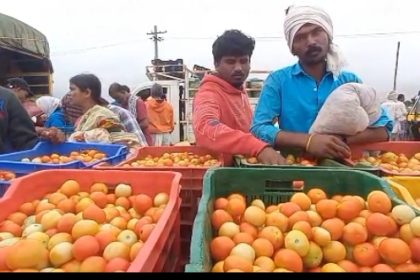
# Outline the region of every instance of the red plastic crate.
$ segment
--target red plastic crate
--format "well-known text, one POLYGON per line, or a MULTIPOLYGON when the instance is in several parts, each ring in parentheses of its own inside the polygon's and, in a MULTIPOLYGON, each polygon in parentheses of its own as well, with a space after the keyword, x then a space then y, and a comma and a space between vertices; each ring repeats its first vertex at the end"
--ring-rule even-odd
MULTIPOLYGON (((351 159, 346 162, 351 165, 352 165, 361 158, 365 152, 371 151, 390 152, 397 154, 403 153, 409 158, 413 156, 417 153, 420 153, 420 142, 414 141, 390 141, 388 142, 381 142, 368 144, 358 145, 354 145, 350 146, 351 152, 351 159)), ((378 168, 386 175, 402 175, 401 173, 395 172, 390 171, 381 167, 378 168)), ((404 174, 404 176, 420 176, 414 173, 412 174, 404 174)))
POLYGON ((202 156, 209 154, 214 158, 219 160, 220 164, 216 166, 224 166, 224 162, 222 154, 215 154, 215 153, 203 148, 195 146, 170 146, 168 147, 144 147, 139 149, 135 155, 115 166, 103 165, 94 166, 94 169, 123 170, 158 170, 160 171, 169 170, 178 172, 182 174, 180 182, 181 186, 181 196, 182 200, 181 209, 181 244, 182 248, 187 248, 185 254, 182 254, 182 264, 186 264, 188 262, 193 222, 195 218, 202 193, 204 175, 210 167, 165 167, 123 167, 124 165, 129 164, 150 155, 154 157, 159 157, 166 153, 180 153, 187 152, 202 156))
POLYGON ((57 191, 65 181, 71 179, 78 181, 81 187, 81 191, 89 191, 90 186, 95 182, 102 182, 108 185, 111 190, 119 183, 125 183, 131 185, 134 194, 142 193, 153 196, 160 192, 166 192, 169 196, 169 201, 161 217, 152 233, 135 259, 129 267, 128 272, 170 272, 179 271, 180 267, 180 219, 179 211, 181 203, 180 195, 180 187, 179 183, 181 174, 173 172, 151 171, 114 171, 110 170, 106 171, 92 170, 70 170, 52 170, 40 171, 14 180, 6 193, 0 200, 0 221, 4 220, 12 213, 19 210, 20 204, 42 198, 46 194, 57 191))

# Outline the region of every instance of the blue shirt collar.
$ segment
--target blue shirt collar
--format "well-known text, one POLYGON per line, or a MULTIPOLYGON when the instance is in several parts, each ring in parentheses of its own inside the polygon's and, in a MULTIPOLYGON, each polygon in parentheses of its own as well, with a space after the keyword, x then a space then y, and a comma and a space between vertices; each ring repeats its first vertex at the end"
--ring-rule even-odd
MULTIPOLYGON (((299 62, 298 62, 292 66, 291 74, 294 75, 304 74, 305 75, 309 77, 312 77, 307 73, 305 72, 303 68, 299 62)), ((327 71, 324 76, 332 75, 332 72, 328 71, 327 71)), ((337 77, 334 77, 334 79, 335 81, 337 77)))
POLYGON ((296 64, 292 66, 292 72, 291 70, 292 75, 305 74, 308 74, 306 73, 305 73, 299 62, 296 63, 296 64))

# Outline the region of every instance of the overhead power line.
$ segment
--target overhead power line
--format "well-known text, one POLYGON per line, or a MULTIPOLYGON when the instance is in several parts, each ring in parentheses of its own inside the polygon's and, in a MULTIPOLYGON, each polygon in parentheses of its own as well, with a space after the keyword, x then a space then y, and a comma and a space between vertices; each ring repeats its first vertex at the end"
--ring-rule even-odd
MULTIPOLYGON (((348 38, 367 37, 390 36, 397 35, 401 35, 420 34, 420 30, 416 31, 405 31, 383 32, 362 33, 346 34, 338 34, 334 36, 336 37, 348 38)), ((173 37, 167 37, 167 39, 178 40, 203 40, 216 39, 213 37, 191 37, 185 36, 187 37, 179 36, 175 36, 173 37)), ((258 36, 254 37, 257 40, 278 40, 285 39, 284 36, 258 36)))
POLYGON ((130 41, 122 42, 106 44, 105 45, 95 46, 77 49, 68 50, 62 51, 56 51, 51 53, 58 56, 65 55, 74 54, 86 52, 94 50, 98 50, 103 49, 115 47, 126 45, 130 45, 133 44, 138 43, 145 40, 132 40, 130 41))
MULTIPOLYGON (((400 35, 413 35, 420 34, 420 30, 415 30, 411 31, 405 31, 383 32, 364 33, 344 34, 338 34, 334 36, 337 38, 374 38, 391 36, 400 35)), ((58 56, 74 54, 82 53, 90 51, 109 48, 138 43, 145 40, 140 39, 135 40, 127 41, 126 42, 112 43, 99 46, 95 46, 84 48, 62 51, 51 52, 52 54, 58 56)), ((167 40, 214 40, 216 37, 193 37, 174 36, 170 37, 166 37, 167 40)), ((264 41, 275 41, 284 40, 284 36, 256 36, 254 39, 264 41)), ((156 39, 155 44, 164 39, 156 35, 156 39)), ((166 33, 166 31, 159 31, 159 33, 157 34, 166 33)), ((154 40, 154 37, 149 38, 154 40)), ((152 35, 149 32, 148 35, 152 35)), ((157 52, 154 53, 157 55, 157 52)))
POLYGON ((366 33, 347 34, 337 35, 336 37, 350 38, 357 37, 371 37, 386 36, 401 35, 405 35, 420 34, 420 31, 397 31, 393 32, 384 32, 366 33))

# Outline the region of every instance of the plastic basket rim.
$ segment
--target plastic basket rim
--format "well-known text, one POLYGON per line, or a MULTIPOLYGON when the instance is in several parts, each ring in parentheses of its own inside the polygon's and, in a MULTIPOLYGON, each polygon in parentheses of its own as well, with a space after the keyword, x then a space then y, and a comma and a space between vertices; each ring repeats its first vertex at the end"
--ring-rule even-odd
POLYGON ((101 170, 119 170, 123 171, 134 170, 142 171, 151 170, 149 171, 158 170, 169 170, 167 171, 175 170, 173 171, 182 170, 209 170, 209 169, 222 167, 222 166, 219 162, 219 164, 206 167, 185 167, 175 166, 177 167, 171 166, 158 166, 152 167, 148 166, 140 167, 125 167, 119 166, 120 164, 116 166, 95 166, 94 169, 101 170))
POLYGON ((238 167, 247 168, 268 168, 291 169, 317 169, 321 170, 332 169, 336 170, 339 169, 351 169, 370 172, 380 171, 380 168, 371 167, 373 168, 367 166, 365 167, 358 166, 358 167, 353 166, 344 164, 337 161, 333 159, 323 159, 319 160, 319 165, 312 166, 296 165, 271 165, 273 166, 262 164, 252 164, 245 161, 247 160, 236 155, 234 155, 235 162, 240 162, 238 167), (333 162, 335 165, 321 165, 326 162, 333 162))
MULTIPOLYGON (((141 170, 148 169, 146 170, 160 169, 177 170, 175 169, 184 170, 207 170, 211 168, 220 167, 224 166, 223 154, 214 152, 206 148, 198 146, 165 146, 161 147, 151 146, 147 146, 145 147, 141 147, 130 157, 114 166, 97 166, 96 169, 103 169, 134 170, 141 170), (172 151, 170 150, 185 149, 198 149, 203 150, 219 161, 217 164, 210 166, 197 167, 179 166, 173 167, 175 166, 155 166, 123 167, 123 165, 132 163, 134 161, 139 160, 140 154, 143 151, 152 150, 155 149, 169 149, 169 151, 165 151, 162 153, 174 153, 177 151, 172 151)), ((194 151, 191 151, 192 154, 194 151)))
POLYGON ((8 164, 21 166, 25 166, 25 168, 31 168, 35 171, 40 170, 37 168, 48 168, 52 169, 57 168, 57 169, 62 168, 89 168, 103 162, 109 161, 114 159, 120 156, 124 156, 128 154, 128 150, 126 146, 118 144, 106 144, 77 142, 65 142, 56 145, 71 145, 84 146, 82 145, 91 146, 97 146, 98 148, 102 147, 106 147, 116 149, 116 154, 105 158, 100 160, 95 161, 91 163, 85 163, 80 160, 73 160, 69 162, 61 164, 41 163, 25 162, 14 160, 1 159, 3 157, 7 157, 20 154, 22 153, 35 151, 44 145, 51 145, 46 141, 40 141, 31 149, 0 155, 0 163, 3 164, 8 164))
MULTIPOLYGON (((307 169, 295 168, 293 169, 286 169, 280 170, 284 172, 293 170, 298 171, 321 173, 329 171, 333 172, 346 173, 352 173, 361 175, 369 177, 376 180, 380 181, 382 186, 387 194, 391 196, 390 198, 396 202, 401 203, 406 203, 398 198, 388 182, 383 178, 377 176, 363 170, 351 169, 332 168, 328 169, 307 169)), ((209 194, 207 188, 210 188, 210 184, 205 183, 210 183, 211 177, 215 173, 219 172, 222 170, 231 171, 238 170, 238 168, 226 167, 228 168, 214 168, 206 172, 203 179, 203 183, 204 185, 202 197, 209 194)), ((273 168, 252 168, 252 170, 258 171, 269 170, 273 171, 273 168)), ((199 209, 200 211, 200 204, 199 209)))
POLYGON ((238 167, 255 168, 274 168, 293 169, 330 169, 335 167, 328 166, 324 166, 316 165, 312 166, 298 165, 289 165, 285 164, 281 165, 271 165, 273 166, 262 164, 253 164, 246 162, 246 159, 238 157, 239 162, 240 166, 238 167))

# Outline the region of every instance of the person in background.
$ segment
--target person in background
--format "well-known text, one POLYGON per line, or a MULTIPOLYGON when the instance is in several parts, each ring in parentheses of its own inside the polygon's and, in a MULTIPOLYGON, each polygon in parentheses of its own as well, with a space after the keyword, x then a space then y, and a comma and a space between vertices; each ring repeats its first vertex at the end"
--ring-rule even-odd
POLYGON ((401 133, 399 137, 399 140, 402 141, 406 141, 410 139, 409 127, 407 119, 407 115, 409 110, 405 101, 405 97, 404 94, 399 94, 397 98, 398 102, 404 103, 405 111, 406 112, 403 119, 402 117, 400 122, 401 124, 401 133))
POLYGON ((407 109, 408 112, 410 108, 411 108, 412 104, 410 99, 406 99, 404 94, 399 94, 398 96, 398 100, 404 103, 407 109))
POLYGON ((0 87, 0 154, 14 152, 33 148, 39 141, 34 125, 25 109, 16 96, 10 91, 3 87, 0 87))
MULTIPOLYGON (((121 88, 120 88, 122 91, 130 93, 130 89, 129 87, 125 85, 121 85, 121 88)), ((110 104, 122 107, 122 105, 118 102, 115 100, 110 104)))
POLYGON ((136 135, 139 141, 139 145, 142 147, 148 146, 146 139, 138 123, 133 115, 127 110, 119 106, 111 104, 109 104, 105 106, 116 114, 119 118, 123 125, 126 131, 132 133, 136 135))
POLYGON ((413 96, 411 100, 412 101, 411 106, 409 109, 409 119, 408 123, 409 127, 409 131, 410 139, 414 140, 415 141, 420 141, 420 90, 419 90, 417 95, 413 96))
POLYGON ((72 103, 82 109, 83 114, 76 123, 75 132, 69 136, 69 141, 101 143, 109 143, 124 144, 131 148, 135 148, 139 144, 139 140, 135 134, 127 132, 126 131, 118 116, 113 113, 112 111, 105 107, 107 102, 101 98, 101 82, 94 74, 81 74, 75 76, 70 79, 70 89, 72 96, 72 103))
POLYGON ((410 105, 410 109, 409 111, 413 113, 418 114, 420 113, 420 105, 418 101, 420 97, 420 90, 419 90, 417 95, 414 95, 411 99, 410 105))
POLYGON ((28 84, 24 79, 20 78, 11 78, 7 80, 7 87, 13 91, 16 95, 29 115, 34 121, 35 123, 37 122, 37 118, 42 115, 42 110, 38 107, 33 99, 34 95, 30 88, 28 84))
POLYGON ((31 149, 38 143, 40 139, 44 139, 52 141, 54 143, 62 143, 65 139, 64 134, 56 129, 49 129, 44 131, 38 135, 35 129, 34 124, 23 106, 15 94, 11 91, 4 87, 0 87, 0 154, 22 151, 23 150, 31 149))
POLYGON ((140 91, 137 95, 145 102, 147 101, 147 99, 151 96, 151 92, 150 94, 151 91, 150 88, 146 88, 148 89, 144 89, 140 91))
POLYGON ((138 123, 143 132, 149 146, 153 146, 153 141, 149 131, 148 132, 149 122, 147 116, 147 109, 144 101, 140 98, 134 95, 130 94, 130 92, 123 86, 117 83, 112 83, 109 88, 109 95, 119 104, 125 109, 129 110, 132 115, 135 116, 138 123))
POLYGON ((396 141, 403 140, 406 134, 403 127, 402 123, 407 120, 407 111, 404 103, 398 100, 398 95, 395 91, 391 91, 386 98, 389 99, 382 104, 382 108, 386 109, 393 120, 394 124, 391 136, 391 140, 396 141))
POLYGON ((58 128, 66 134, 71 134, 74 130, 74 126, 66 120, 64 113, 60 105, 60 100, 57 98, 49 96, 42 96, 36 100, 37 106, 42 110, 46 117, 43 128, 36 126, 37 130, 54 127, 58 128))
POLYGON ((130 89, 127 85, 123 85, 121 86, 123 90, 129 93, 130 93, 130 89))
POLYGON ((398 94, 397 99, 399 102, 405 103, 405 98, 404 94, 398 94))
POLYGON ((382 110, 380 119, 371 127, 353 136, 346 137, 338 135, 308 134, 309 130, 327 98, 336 88, 346 83, 361 83, 361 79, 352 73, 343 71, 344 59, 338 46, 333 43, 333 26, 330 16, 320 8, 308 6, 297 6, 287 8, 284 24, 284 33, 291 53, 299 58, 297 63, 271 73, 265 81, 262 92, 257 105, 251 130, 255 136, 277 148, 292 147, 301 149, 319 158, 346 158, 350 156, 350 149, 348 144, 353 144, 367 142, 386 141, 392 128, 392 123, 385 111, 382 110), (275 117, 279 118, 279 128, 275 127, 272 122, 275 117))
POLYGON ((66 120, 70 122, 74 127, 74 125, 79 118, 83 115, 83 111, 81 107, 79 106, 74 105, 72 101, 72 97, 71 92, 69 92, 63 96, 61 100, 61 107, 65 116, 66 120))
POLYGON ((198 90, 193 102, 193 127, 197 145, 218 153, 222 153, 228 164, 232 162, 232 155, 240 154, 246 156, 256 157, 263 164, 285 164, 285 159, 268 144, 257 138, 249 132, 252 119, 252 112, 246 91, 243 85, 249 73, 251 58, 255 45, 255 40, 238 30, 227 30, 213 42, 212 50, 216 72, 205 75, 198 90))
POLYGON ((171 134, 174 129, 174 122, 173 109, 172 105, 165 100, 164 99, 163 89, 161 85, 157 84, 154 84, 151 89, 151 97, 147 99, 146 104, 148 116, 149 124, 149 131, 153 137, 154 146, 169 146, 171 143, 171 134))
POLYGON ((413 109, 416 115, 420 115, 420 89, 418 92, 418 95, 413 97, 412 99, 413 109))

